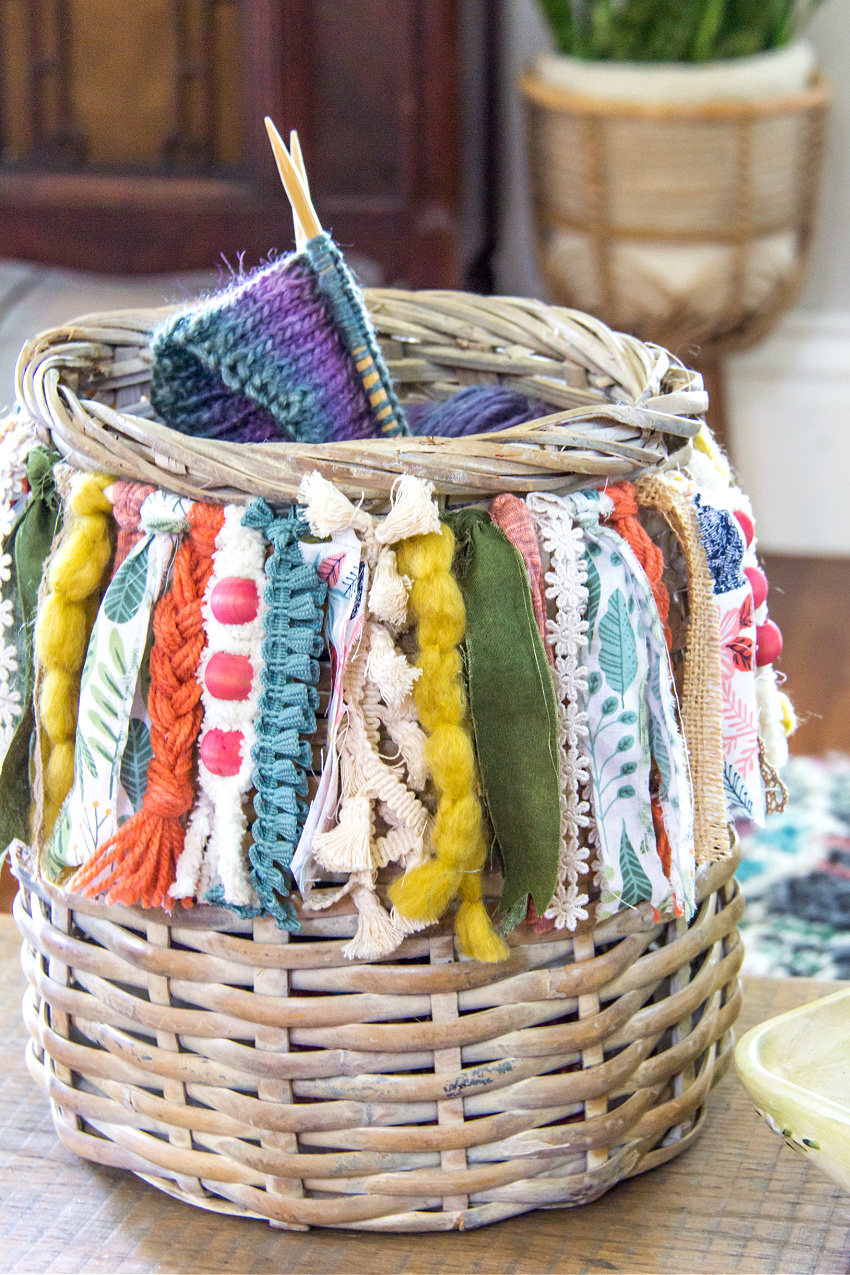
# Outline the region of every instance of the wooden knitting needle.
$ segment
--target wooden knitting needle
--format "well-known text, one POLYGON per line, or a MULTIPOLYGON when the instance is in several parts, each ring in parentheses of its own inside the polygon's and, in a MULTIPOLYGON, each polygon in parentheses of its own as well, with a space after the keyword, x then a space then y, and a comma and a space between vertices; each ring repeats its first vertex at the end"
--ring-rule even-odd
MULTIPOLYGON (((289 140, 289 147, 290 155, 294 164, 301 176, 308 198, 311 198, 308 178, 298 135, 297 130, 291 129, 289 140)), ((302 251, 306 244, 308 237, 296 214, 293 209, 293 217, 296 245, 297 251, 302 251)))
POLYGON ((267 115, 265 123, 282 183, 302 232, 308 239, 324 233, 301 175, 272 120, 267 115))

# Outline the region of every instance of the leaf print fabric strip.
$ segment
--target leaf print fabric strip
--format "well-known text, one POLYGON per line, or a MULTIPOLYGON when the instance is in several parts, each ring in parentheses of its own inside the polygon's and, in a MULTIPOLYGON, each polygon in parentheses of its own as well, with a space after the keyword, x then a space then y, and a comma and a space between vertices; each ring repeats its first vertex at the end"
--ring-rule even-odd
POLYGON ((714 593, 719 612, 721 659, 723 764, 723 790, 728 820, 744 818, 759 826, 764 826, 765 811, 764 790, 759 761, 758 708, 755 669, 756 626, 751 586, 742 570, 745 542, 740 526, 730 511, 712 506, 703 492, 694 497, 700 532, 714 583, 714 593))
POLYGON ((146 499, 140 512, 140 527, 144 534, 114 576, 105 594, 92 634, 82 672, 76 742, 75 781, 43 856, 43 870, 52 880, 60 880, 66 870, 84 863, 142 805, 150 750, 149 722, 138 682, 154 606, 163 589, 179 536, 188 526, 187 516, 191 501, 157 491, 146 499))
POLYGON ((602 892, 597 916, 600 920, 625 907, 649 900, 660 914, 691 916, 694 904, 693 802, 683 742, 676 721, 669 656, 649 581, 628 544, 612 530, 599 525, 600 516, 608 511, 610 499, 593 491, 559 499, 581 528, 587 563, 587 645, 584 657, 586 676, 584 706, 587 713, 590 783, 598 837, 596 871, 602 892), (653 762, 657 769, 664 826, 673 852, 668 876, 657 851, 650 796, 653 762))

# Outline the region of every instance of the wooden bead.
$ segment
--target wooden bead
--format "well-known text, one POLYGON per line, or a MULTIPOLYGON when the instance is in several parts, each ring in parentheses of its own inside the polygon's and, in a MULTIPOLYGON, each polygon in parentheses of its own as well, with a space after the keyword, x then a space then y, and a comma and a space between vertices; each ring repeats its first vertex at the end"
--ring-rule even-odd
POLYGON ((259 598, 256 583, 249 578, 235 577, 225 577, 214 586, 210 598, 210 608, 214 618, 222 624, 239 625, 248 623, 256 617, 259 607, 259 598))
POLYGON ((204 680, 209 694, 216 699, 230 701, 243 701, 249 696, 253 679, 253 668, 249 657, 227 652, 216 652, 210 659, 205 669, 204 680))
POLYGON ((204 765, 211 773, 221 777, 229 777, 237 774, 241 766, 243 735, 241 731, 225 731, 215 728, 206 733, 200 742, 200 755, 204 765))
POLYGON ((769 586, 767 578, 763 572, 758 568, 754 567, 748 567, 743 571, 750 584, 752 590, 754 607, 757 611, 762 606, 766 599, 768 594, 769 586))
POLYGON ((741 510, 734 511, 734 517, 738 522, 742 529, 747 546, 752 545, 754 538, 754 525, 753 521, 745 511, 741 510))
POLYGON ((756 628, 756 665, 760 667, 773 663, 778 657, 782 650, 783 640, 781 631, 775 623, 769 619, 762 625, 756 628))

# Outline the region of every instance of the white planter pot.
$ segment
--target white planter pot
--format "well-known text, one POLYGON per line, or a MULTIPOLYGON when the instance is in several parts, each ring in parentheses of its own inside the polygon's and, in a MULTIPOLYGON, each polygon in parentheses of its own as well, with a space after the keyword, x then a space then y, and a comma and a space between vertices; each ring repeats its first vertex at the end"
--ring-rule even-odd
POLYGON ((554 296, 563 303, 599 314, 609 324, 674 347, 740 345, 751 341, 792 300, 802 279, 809 241, 820 158, 820 132, 827 89, 813 77, 813 50, 799 43, 771 53, 711 64, 642 64, 590 63, 559 55, 543 54, 522 82, 529 109, 530 158, 540 266, 554 296))
POLYGON ((638 63, 590 62, 568 56, 550 53, 540 55, 534 66, 540 80, 554 88, 611 102, 688 105, 701 105, 732 101, 756 101, 786 96, 800 92, 810 83, 815 67, 814 49, 806 42, 800 41, 780 49, 748 57, 705 63, 638 63))

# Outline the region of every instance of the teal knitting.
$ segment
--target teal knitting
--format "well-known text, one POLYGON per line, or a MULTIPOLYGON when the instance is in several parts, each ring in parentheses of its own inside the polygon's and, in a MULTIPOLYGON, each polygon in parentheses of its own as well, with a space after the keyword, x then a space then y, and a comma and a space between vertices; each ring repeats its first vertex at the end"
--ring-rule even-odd
POLYGON ((266 575, 262 683, 255 730, 257 741, 252 749, 255 819, 250 850, 251 881, 264 912, 272 916, 280 929, 292 931, 300 928, 289 897, 291 880, 289 868, 307 811, 307 771, 313 765, 309 736, 316 732, 318 657, 324 648, 321 632, 326 584, 320 582, 314 566, 304 563, 298 541, 309 532, 306 523, 295 508, 278 518, 263 499, 253 501, 243 516, 243 525, 263 529, 274 550, 265 565, 266 575))
POLYGON ((151 405, 166 424, 184 433, 237 442, 288 440, 313 443, 408 433, 362 294, 331 237, 323 233, 309 242, 304 252, 282 257, 239 279, 218 293, 176 312, 152 337, 151 405))

